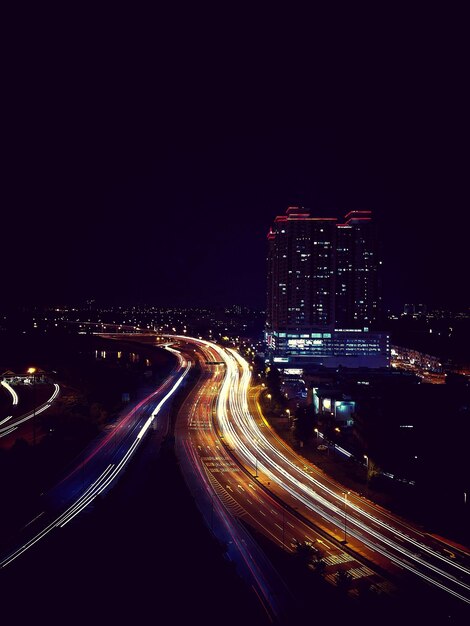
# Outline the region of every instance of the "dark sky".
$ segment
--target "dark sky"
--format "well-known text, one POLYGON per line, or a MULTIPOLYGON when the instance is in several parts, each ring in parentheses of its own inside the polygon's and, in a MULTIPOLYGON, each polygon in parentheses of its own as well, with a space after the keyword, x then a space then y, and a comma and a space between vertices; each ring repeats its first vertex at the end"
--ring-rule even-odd
POLYGON ((452 276, 468 274, 468 121, 466 45, 459 15, 427 14, 347 16, 309 22, 301 16, 286 21, 285 17, 220 15, 135 16, 95 15, 92 20, 70 16, 31 16, 16 26, 8 54, 4 91, 9 113, 4 115, 5 197, 2 209, 2 256, 4 267, 14 268, 3 293, 11 303, 77 302, 84 299, 165 304, 243 304, 264 306, 266 233, 273 218, 291 204, 302 204, 317 214, 340 215, 354 208, 373 210, 382 230, 386 304, 397 307, 410 300, 454 308, 470 305, 465 280, 457 288, 452 276))

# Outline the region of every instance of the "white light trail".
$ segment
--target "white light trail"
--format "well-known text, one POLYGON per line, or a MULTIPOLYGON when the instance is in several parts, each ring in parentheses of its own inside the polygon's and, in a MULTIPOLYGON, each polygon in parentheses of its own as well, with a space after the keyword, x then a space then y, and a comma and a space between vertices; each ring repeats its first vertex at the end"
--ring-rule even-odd
MULTIPOLYGON (((325 513, 311 502, 317 501, 330 510, 337 513, 341 518, 343 511, 304 484, 313 484, 320 489, 341 502, 341 495, 328 488, 283 455, 268 441, 248 411, 247 397, 249 380, 251 375, 248 365, 236 352, 231 350, 232 354, 242 368, 243 372, 240 395, 244 398, 242 409, 245 414, 241 416, 241 424, 246 440, 251 441, 254 434, 269 450, 269 456, 261 448, 260 452, 264 459, 279 473, 289 480, 295 487, 309 498, 308 507, 325 517, 325 513), (302 477, 300 481, 278 464, 273 462, 273 455, 302 477), (251 430, 243 429, 246 424, 251 430)), ((348 521, 387 545, 415 562, 465 589, 470 591, 470 586, 427 561, 421 556, 397 544, 361 521, 350 515, 348 521)), ((348 501, 348 509, 355 511, 369 520, 385 529, 394 533, 406 542, 466 574, 470 574, 467 568, 432 549, 428 546, 408 536, 395 527, 372 515, 354 503, 348 501)), ((470 600, 439 584, 435 579, 431 579, 436 584, 468 603, 470 600)), ((239 407, 235 406, 231 414, 239 417, 239 407)), ((279 481, 275 475, 271 474, 271 479, 279 481)), ((329 520, 336 524, 338 522, 334 518, 329 520)), ((412 568, 415 573, 423 574, 412 568)), ((364 542, 364 536, 359 539, 364 542)), ((374 544, 374 550, 378 546, 374 544)), ((284 488, 287 486, 281 483, 284 488)))
POLYGON ((65 526, 89 505, 96 497, 107 489, 123 469, 142 440, 143 436, 162 407, 178 388, 187 374, 192 364, 188 362, 184 370, 178 379, 167 393, 157 405, 151 416, 144 424, 119 463, 115 464, 109 464, 107 467, 89 487, 79 496, 77 500, 52 522, 45 528, 7 557, 0 561, 0 568, 4 568, 56 528, 65 526))
POLYGON ((17 406, 18 402, 18 396, 15 390, 10 386, 8 382, 2 380, 1 384, 12 396, 12 404, 17 406))
MULTIPOLYGON (((259 471, 312 511, 336 526, 342 523, 344 515, 341 494, 330 488, 305 471, 275 447, 259 428, 249 410, 247 397, 251 373, 245 360, 234 350, 226 350, 210 342, 184 337, 185 342, 189 340, 210 347, 217 352, 226 366, 225 376, 217 401, 217 417, 221 435, 234 451, 252 468, 256 462, 259 471), (240 379, 239 367, 243 371, 240 379)), ((357 539, 373 550, 385 556, 390 560, 465 602, 470 604, 470 598, 443 584, 442 579, 470 592, 470 585, 426 559, 426 555, 469 576, 469 569, 403 532, 397 527, 375 516, 353 502, 348 501, 349 518, 349 535, 357 539), (383 534, 384 530, 393 533, 404 542, 405 547, 383 534), (372 529, 372 524, 378 525, 383 531, 372 529), (431 574, 427 574, 416 567, 426 568, 431 574), (426 554, 416 554, 415 547, 426 554), (394 550, 398 554, 392 554, 389 550, 394 550), (353 511, 359 518, 352 516, 353 511), (365 537, 364 532, 372 538, 365 537)))
POLYGON ((10 426, 3 432, 1 432, 0 437, 1 438, 6 436, 12 433, 18 427, 14 426, 10 426))
MULTIPOLYGON (((19 419, 14 422, 15 427, 25 422, 41 413, 49 408, 57 396, 60 390, 59 384, 54 384, 54 391, 49 399, 42 405, 33 411, 23 416, 19 419)), ((8 426, 0 429, 0 437, 6 435, 5 431, 12 426, 8 426)), ((3 420, 0 424, 5 422, 8 420, 3 420)))

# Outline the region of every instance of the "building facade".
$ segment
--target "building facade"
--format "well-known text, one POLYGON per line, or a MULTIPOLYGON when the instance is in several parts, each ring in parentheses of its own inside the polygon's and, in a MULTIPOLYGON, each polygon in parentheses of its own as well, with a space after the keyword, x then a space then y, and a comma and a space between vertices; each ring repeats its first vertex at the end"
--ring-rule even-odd
POLYGON ((350 367, 383 367, 389 365, 389 340, 387 334, 376 330, 381 308, 379 276, 378 240, 376 226, 369 211, 351 211, 340 224, 336 218, 321 218, 311 216, 310 212, 300 207, 289 207, 285 215, 276 217, 268 234, 266 339, 269 358, 280 365, 288 366, 315 363, 331 367, 342 365, 350 367))

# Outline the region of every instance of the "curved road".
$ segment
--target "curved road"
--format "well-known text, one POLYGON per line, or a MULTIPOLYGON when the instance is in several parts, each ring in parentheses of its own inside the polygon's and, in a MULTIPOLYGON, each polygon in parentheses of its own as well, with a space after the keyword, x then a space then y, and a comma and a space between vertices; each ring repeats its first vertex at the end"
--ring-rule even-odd
POLYGON ((245 525, 251 526, 285 550, 293 551, 299 543, 307 541, 319 549, 327 568, 325 576, 333 582, 337 571, 346 570, 352 575, 353 587, 364 577, 373 586, 393 594, 397 590, 390 580, 424 582, 436 591, 436 603, 442 596, 470 606, 470 553, 448 546, 400 517, 345 489, 299 455, 277 436, 264 419, 257 401, 258 388, 251 387, 251 374, 248 363, 235 351, 201 339, 167 335, 172 346, 166 347, 178 355, 178 366, 164 384, 123 417, 115 429, 84 456, 81 462, 45 499, 47 506, 24 530, 23 539, 0 563, 3 568, 53 530, 65 526, 101 493, 105 492, 123 469, 158 412, 180 385, 193 363, 198 362, 202 370, 199 380, 180 409, 176 429, 177 450, 185 477, 193 492, 200 490, 199 500, 214 533, 226 541, 228 554, 251 583, 268 614, 275 618, 283 614, 289 595, 283 582, 245 529, 245 525))
MULTIPOLYGON (((224 376, 217 399, 215 411, 209 388, 201 391, 200 408, 187 426, 199 432, 199 441, 192 450, 201 460, 220 498, 236 516, 249 518, 252 524, 287 549, 297 542, 311 536, 313 526, 331 536, 335 551, 328 563, 360 559, 348 571, 366 574, 373 579, 378 575, 360 562, 362 557, 376 564, 380 572, 385 570, 394 578, 406 579, 410 575, 431 585, 445 594, 466 604, 470 604, 470 556, 466 551, 453 549, 454 559, 449 554, 448 545, 424 533, 413 525, 353 493, 346 492, 342 486, 330 479, 284 444, 264 422, 254 396, 250 391, 250 371, 247 362, 235 351, 207 342, 202 342, 212 350, 212 362, 223 362, 224 376), (204 413, 214 415, 218 436, 200 418, 204 413), (337 544, 347 539, 347 550, 341 554, 337 544), (313 525, 303 527, 298 523, 304 520, 313 525), (272 494, 271 503, 266 497, 266 489, 272 494), (287 509, 279 505, 279 500, 286 504, 287 509)), ((180 342, 201 344, 201 340, 179 337, 180 342)))
POLYGON ((128 462, 142 441, 148 429, 153 425, 160 430, 162 439, 168 431, 168 415, 160 412, 182 383, 192 365, 180 355, 177 364, 167 378, 158 388, 120 416, 118 420, 102 437, 91 444, 77 460, 70 472, 53 488, 42 496, 42 508, 21 530, 15 537, 3 541, 0 557, 0 569, 4 569, 37 543, 66 525, 93 503, 96 497, 106 493, 124 470, 128 462), (159 420, 155 418, 160 414, 159 420))

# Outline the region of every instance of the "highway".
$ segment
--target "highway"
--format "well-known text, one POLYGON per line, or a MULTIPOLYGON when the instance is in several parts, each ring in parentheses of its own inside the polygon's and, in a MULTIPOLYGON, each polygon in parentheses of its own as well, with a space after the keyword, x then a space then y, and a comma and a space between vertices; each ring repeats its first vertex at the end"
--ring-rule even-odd
MULTIPOLYGON (((248 476, 243 475, 219 442, 213 423, 213 416, 216 409, 218 395, 225 376, 224 364, 216 364, 217 356, 211 347, 198 343, 193 355, 201 367, 199 380, 179 411, 175 432, 177 453, 185 479, 208 525, 217 538, 226 548, 226 556, 236 565, 238 573, 254 591, 270 620, 277 620, 289 611, 290 594, 286 586, 253 539, 239 522, 243 510, 237 500, 242 492, 250 494, 253 508, 257 498, 254 485, 248 476)), ((186 346, 185 354, 194 349, 186 346)))
POLYGON ((41 507, 13 538, 2 538, 2 549, 0 555, 0 569, 4 569, 37 543, 66 526, 93 503, 95 499, 107 492, 125 469, 127 464, 141 443, 149 427, 157 428, 160 432, 162 440, 168 431, 168 416, 163 410, 168 401, 182 384, 192 365, 179 354, 177 363, 169 375, 159 387, 144 397, 134 406, 124 411, 115 423, 98 439, 93 442, 76 461, 67 474, 51 489, 41 497, 41 507))
POLYGON ((326 532, 334 542, 328 546, 327 563, 352 560, 348 571, 366 572, 373 579, 378 576, 371 568, 354 562, 354 554, 376 564, 381 571, 385 569, 393 577, 405 578, 411 575, 466 604, 470 604, 470 586, 469 553, 452 548, 453 556, 449 555, 449 546, 360 496, 348 492, 298 455, 281 441, 265 423, 250 388, 250 372, 248 363, 235 351, 204 342, 214 352, 210 360, 223 363, 224 377, 220 380, 221 373, 200 391, 187 427, 195 433, 192 437, 192 453, 197 456, 218 497, 235 516, 248 519, 251 524, 286 549, 292 549, 296 542, 308 538, 318 542, 312 535, 312 527, 326 532), (348 550, 341 554, 338 544, 346 539, 348 550), (214 392, 219 384, 220 390, 216 398, 210 391, 210 383, 214 392), (215 417, 212 429, 207 416, 215 417))
MULTIPOLYGON (((0 567, 4 568, 40 540, 68 524, 90 505, 97 496, 106 492, 124 469, 148 428, 156 424, 163 438, 168 431, 168 421, 160 411, 182 382, 192 366, 198 364, 199 378, 180 408, 176 424, 176 450, 185 479, 211 531, 225 544, 227 554, 258 597, 270 619, 279 619, 289 610, 290 594, 284 582, 259 547, 254 537, 260 532, 285 552, 294 552, 300 543, 307 542, 317 549, 326 566, 325 578, 334 584, 337 572, 346 571, 351 575, 353 595, 364 581, 377 590, 393 595, 409 581, 423 582, 436 591, 436 603, 443 596, 465 605, 470 605, 470 554, 428 535, 421 529, 343 487, 304 459, 281 440, 265 420, 258 402, 259 388, 251 385, 251 367, 236 351, 202 339, 167 334, 167 349, 176 354, 178 364, 163 385, 122 416, 119 422, 85 452, 64 479, 43 497, 44 507, 23 529, 19 540, 2 555, 0 567), (247 528, 257 531, 252 536, 247 528)), ((146 336, 143 340, 163 344, 146 336)))
MULTIPOLYGON (((194 350, 203 372, 198 383, 184 403, 179 413, 176 432, 177 452, 186 465, 191 465, 193 473, 198 477, 200 489, 207 493, 202 510, 208 524, 217 536, 220 530, 221 520, 230 537, 227 549, 234 559, 239 555, 230 553, 230 547, 250 543, 248 554, 252 557, 245 560, 245 569, 249 570, 265 606, 275 615, 287 610, 287 606, 279 606, 279 598, 284 597, 288 602, 289 592, 274 573, 263 555, 257 551, 245 534, 240 541, 240 529, 246 524, 265 536, 285 551, 293 553, 299 543, 308 542, 324 557, 326 579, 333 583, 339 570, 351 572, 353 588, 365 579, 379 590, 392 593, 394 587, 375 571, 344 549, 340 542, 329 540, 325 533, 318 532, 294 510, 299 506, 291 496, 281 499, 269 485, 261 459, 252 454, 248 463, 238 451, 246 445, 230 433, 232 423, 229 397, 239 394, 238 362, 231 353, 205 341, 180 338, 180 349, 187 355, 194 350)), ((239 557, 237 564, 240 570, 243 564, 239 557)))

